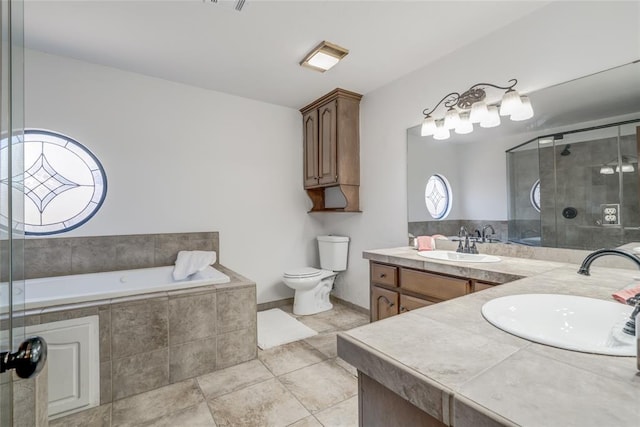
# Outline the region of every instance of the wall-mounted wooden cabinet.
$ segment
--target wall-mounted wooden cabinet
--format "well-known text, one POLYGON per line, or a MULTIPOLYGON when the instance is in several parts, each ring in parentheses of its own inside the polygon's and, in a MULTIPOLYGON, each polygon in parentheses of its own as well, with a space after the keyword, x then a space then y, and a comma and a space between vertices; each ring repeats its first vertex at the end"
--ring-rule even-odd
POLYGON ((359 104, 361 95, 341 89, 336 89, 301 109, 303 117, 304 165, 304 187, 313 203, 312 211, 328 211, 359 212, 359 187, 360 179, 359 156, 359 104), (325 203, 325 189, 329 187, 338 187, 346 200, 345 206, 340 208, 326 208, 325 203))
POLYGON ((375 321, 433 304, 489 288, 496 284, 488 283, 466 278, 451 276, 442 274, 375 262, 370 262, 370 274, 371 296, 370 305, 371 321, 375 321))

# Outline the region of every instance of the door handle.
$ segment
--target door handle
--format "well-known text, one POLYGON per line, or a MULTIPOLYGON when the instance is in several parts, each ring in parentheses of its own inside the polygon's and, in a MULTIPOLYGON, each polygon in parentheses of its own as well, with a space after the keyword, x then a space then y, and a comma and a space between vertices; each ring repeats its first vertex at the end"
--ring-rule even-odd
POLYGON ((22 342, 15 353, 5 352, 0 353, 0 373, 4 372, 11 369, 15 369, 19 378, 29 378, 41 371, 45 364, 47 356, 47 345, 45 340, 40 337, 31 337, 22 342))

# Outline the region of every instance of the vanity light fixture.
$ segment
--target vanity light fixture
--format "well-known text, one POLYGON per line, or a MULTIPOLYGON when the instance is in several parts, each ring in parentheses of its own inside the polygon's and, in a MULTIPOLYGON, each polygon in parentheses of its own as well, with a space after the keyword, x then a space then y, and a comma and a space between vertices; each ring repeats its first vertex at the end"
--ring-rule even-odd
POLYGON ((511 121, 520 121, 530 119, 534 114, 530 99, 526 96, 522 96, 514 89, 517 83, 517 79, 510 79, 508 85, 504 87, 488 83, 477 83, 461 94, 457 92, 449 93, 439 101, 435 108, 423 110, 424 119, 421 129, 421 136, 433 135, 434 139, 443 140, 450 137, 450 129, 459 134, 466 134, 473 131, 473 124, 477 123, 484 128, 499 126, 501 122, 500 116, 510 116, 511 121), (500 105, 488 105, 485 101, 487 95, 486 88, 493 88, 506 91, 503 96, 500 105), (447 109, 443 117, 433 117, 434 112, 442 105, 447 109))
POLYGON ((309 53, 305 57, 300 63, 301 66, 307 67, 317 71, 324 72, 330 69, 349 53, 347 49, 324 40, 309 53))

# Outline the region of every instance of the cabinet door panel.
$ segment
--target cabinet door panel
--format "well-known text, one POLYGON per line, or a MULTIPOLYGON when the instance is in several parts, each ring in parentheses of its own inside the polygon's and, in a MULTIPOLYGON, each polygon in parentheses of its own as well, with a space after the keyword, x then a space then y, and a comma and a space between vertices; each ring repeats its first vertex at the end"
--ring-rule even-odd
POLYGON ((371 304, 372 310, 371 315, 373 321, 379 320, 399 314, 398 313, 398 306, 399 294, 396 292, 375 286, 371 286, 371 304))
POLYGON ((319 108, 319 114, 318 118, 319 124, 319 161, 318 165, 319 171, 319 184, 323 185, 337 183, 337 111, 336 106, 337 101, 333 101, 319 108))
POLYGON ((489 284, 475 281, 477 282, 474 282, 474 292, 483 291, 481 290, 489 289, 494 287, 494 285, 489 284))
POLYGON ((455 278, 424 272, 411 270, 402 268, 400 271, 400 287, 411 292, 417 293, 421 295, 443 301, 464 295, 469 292, 471 286, 469 280, 455 278))
POLYGON ((400 314, 409 311, 424 307, 430 305, 434 304, 434 302, 422 299, 407 295, 400 295, 400 303, 399 312, 400 314))
POLYGON ((311 187, 318 185, 318 133, 317 129, 318 123, 318 110, 314 110, 307 113, 303 116, 303 120, 304 160, 304 188, 311 187))

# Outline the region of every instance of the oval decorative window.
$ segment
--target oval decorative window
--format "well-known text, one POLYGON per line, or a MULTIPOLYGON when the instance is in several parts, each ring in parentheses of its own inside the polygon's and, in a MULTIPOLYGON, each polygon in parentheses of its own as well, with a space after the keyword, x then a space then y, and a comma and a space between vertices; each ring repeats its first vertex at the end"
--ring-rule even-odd
MULTIPOLYGON (((107 181, 105 171, 96 156, 76 140, 55 132, 40 130, 25 130, 24 135, 23 155, 24 159, 24 173, 13 178, 13 187, 24 191, 24 232, 28 235, 48 235, 66 232, 81 226, 93 217, 103 204, 107 190, 107 181)), ((6 150, 6 141, 3 141, 3 150, 6 150)), ((2 183, 6 185, 7 180, 2 178, 2 183)))
POLYGON ((530 200, 531 204, 536 211, 539 212, 541 211, 540 206, 540 180, 538 179, 532 186, 530 192, 530 200))
POLYGON ((452 204, 452 192, 448 180, 443 175, 435 174, 428 179, 425 189, 425 205, 430 215, 435 219, 441 220, 447 217, 450 212, 452 204))

